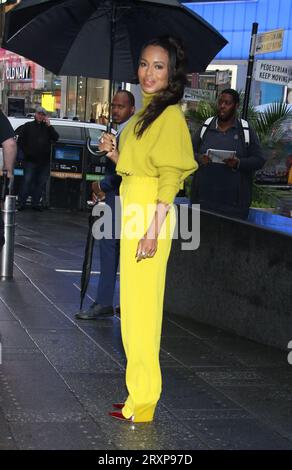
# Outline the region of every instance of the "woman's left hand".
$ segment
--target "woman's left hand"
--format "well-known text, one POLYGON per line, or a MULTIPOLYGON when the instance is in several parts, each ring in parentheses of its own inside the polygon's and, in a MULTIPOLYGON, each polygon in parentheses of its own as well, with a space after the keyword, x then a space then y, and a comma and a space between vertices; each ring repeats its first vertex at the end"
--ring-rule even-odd
POLYGON ((116 138, 113 134, 105 133, 104 133, 101 138, 99 144, 99 150, 107 152, 107 157, 113 161, 115 163, 117 163, 119 156, 119 154, 117 150, 117 143, 116 138))
POLYGON ((157 243, 157 238, 154 237, 148 238, 146 233, 143 238, 139 241, 136 254, 137 262, 147 258, 152 258, 155 254, 157 250, 158 242, 157 243))

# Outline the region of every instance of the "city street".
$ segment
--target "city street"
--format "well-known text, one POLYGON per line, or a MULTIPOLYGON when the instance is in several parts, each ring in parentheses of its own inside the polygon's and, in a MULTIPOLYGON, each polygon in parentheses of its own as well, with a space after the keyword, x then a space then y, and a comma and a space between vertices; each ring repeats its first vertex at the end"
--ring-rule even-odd
MULTIPOLYGON (((2 341, 2 363, 0 367, 0 449, 51 449, 126 450, 137 449, 160 450, 261 449, 292 449, 292 418, 291 403, 292 369, 287 360, 287 352, 265 346, 206 325, 165 313, 163 329, 161 357, 163 380, 163 391, 154 422, 147 424, 132 424, 113 420, 107 415, 112 403, 125 399, 124 376, 125 360, 120 335, 120 319, 116 316, 111 320, 91 321, 77 321, 74 316, 79 306, 79 285, 87 227, 87 213, 51 210, 37 214, 27 209, 17 215, 14 280, 0 283, 0 330, 2 341)), ((98 275, 93 273, 86 300, 87 307, 95 296, 98 275)), ((93 271, 99 271, 98 249, 94 257, 93 271)))

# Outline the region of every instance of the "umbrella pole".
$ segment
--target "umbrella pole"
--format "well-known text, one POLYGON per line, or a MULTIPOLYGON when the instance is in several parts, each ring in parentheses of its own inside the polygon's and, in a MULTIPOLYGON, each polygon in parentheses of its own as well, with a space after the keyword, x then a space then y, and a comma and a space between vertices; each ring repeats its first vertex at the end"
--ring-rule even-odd
POLYGON ((90 278, 91 274, 92 258, 94 246, 94 237, 92 232, 92 228, 96 218, 90 214, 88 221, 88 230, 86 244, 84 254, 84 259, 82 269, 81 279, 80 286, 80 305, 79 312, 82 312, 83 303, 87 288, 90 278))
MULTIPOLYGON (((113 80, 113 71, 114 49, 115 44, 116 22, 116 12, 117 10, 115 1, 112 2, 111 17, 111 23, 110 42, 110 46, 109 69, 109 88, 108 101, 110 108, 109 120, 106 127, 106 132, 111 133, 112 126, 111 105, 113 90, 114 81, 113 80)), ((101 159, 102 164, 106 159, 106 152, 102 151, 93 151, 90 146, 91 139, 92 138, 88 137, 86 143, 87 148, 90 154, 101 159)))
MULTIPOLYGON (((110 105, 112 98, 114 81, 113 80, 113 72, 114 50, 115 45, 116 23, 116 12, 117 10, 115 1, 112 2, 111 19, 111 30, 110 47, 109 68, 109 90, 108 101, 110 105)), ((108 124, 107 125, 107 132, 111 132, 112 124, 112 123, 111 110, 108 124)))

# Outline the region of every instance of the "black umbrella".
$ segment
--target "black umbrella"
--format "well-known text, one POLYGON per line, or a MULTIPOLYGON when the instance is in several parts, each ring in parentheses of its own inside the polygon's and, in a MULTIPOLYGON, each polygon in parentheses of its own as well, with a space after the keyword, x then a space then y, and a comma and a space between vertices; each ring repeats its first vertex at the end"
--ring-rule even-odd
MULTIPOLYGON (((188 57, 188 72, 197 72, 204 71, 209 63, 226 44, 225 38, 201 17, 183 6, 176 0, 24 0, 6 15, 4 36, 2 47, 32 60, 58 75, 79 75, 109 79, 110 81, 108 102, 111 103, 113 81, 135 82, 139 54, 144 43, 155 37, 169 34, 182 38, 188 57)), ((93 155, 102 156, 102 152, 93 152, 88 141, 88 149, 93 155)), ((108 131, 112 128, 109 121, 108 131)))
MULTIPOLYGON (((136 70, 142 46, 149 40, 162 35, 170 35, 182 38, 188 57, 187 72, 197 72, 204 71, 209 63, 228 42, 214 28, 198 15, 184 7, 176 0, 24 0, 6 15, 4 36, 2 47, 28 58, 39 64, 57 75, 77 75, 110 79, 109 102, 111 102, 113 81, 136 82, 136 70)), ((81 283, 81 307, 89 280, 93 247, 92 224, 91 222, 87 240, 81 283)))
POLYGON ((139 54, 144 43, 155 37, 170 34, 181 38, 187 51, 188 61, 188 72, 203 72, 212 59, 227 43, 224 37, 202 18, 174 0, 22 0, 20 4, 6 14, 4 36, 2 47, 32 60, 58 75, 80 75, 127 82, 135 82, 139 54))

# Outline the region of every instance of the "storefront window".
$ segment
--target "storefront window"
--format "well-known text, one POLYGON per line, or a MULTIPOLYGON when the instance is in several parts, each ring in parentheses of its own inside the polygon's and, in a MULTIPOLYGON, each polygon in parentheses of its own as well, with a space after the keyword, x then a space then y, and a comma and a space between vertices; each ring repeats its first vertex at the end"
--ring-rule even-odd
POLYGON ((61 97, 61 83, 60 78, 42 68, 40 65, 36 64, 29 60, 0 48, 0 66, 2 78, 2 94, 1 98, 3 110, 9 115, 23 115, 34 114, 36 107, 41 105, 50 112, 51 116, 59 116, 61 97))
POLYGON ((68 118, 72 118, 72 117, 76 116, 77 112, 76 106, 76 102, 77 82, 77 77, 68 77, 67 82, 67 99, 66 114, 68 118))
POLYGON ((86 91, 87 79, 81 76, 77 78, 77 101, 76 116, 77 116, 79 120, 85 120, 85 116, 86 98, 86 91))
POLYGON ((61 99, 61 78, 46 70, 44 70, 43 90, 41 100, 41 104, 46 110, 50 112, 53 117, 60 117, 61 99))
MULTIPOLYGON (((66 116, 71 119, 76 115, 80 121, 90 121, 102 124, 107 124, 110 113, 110 108, 108 99, 109 91, 109 81, 107 80, 92 78, 80 77, 67 77, 67 93, 66 116)), ((114 93, 120 88, 121 84, 120 82, 114 82, 113 93, 114 93)))
POLYGON ((109 83, 105 80, 89 78, 87 81, 87 88, 86 111, 86 120, 89 121, 94 119, 96 123, 102 123, 104 117, 108 118, 108 106, 107 102, 108 98, 108 89, 109 83))

